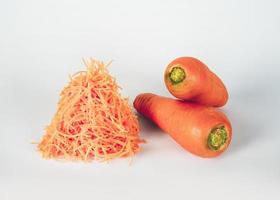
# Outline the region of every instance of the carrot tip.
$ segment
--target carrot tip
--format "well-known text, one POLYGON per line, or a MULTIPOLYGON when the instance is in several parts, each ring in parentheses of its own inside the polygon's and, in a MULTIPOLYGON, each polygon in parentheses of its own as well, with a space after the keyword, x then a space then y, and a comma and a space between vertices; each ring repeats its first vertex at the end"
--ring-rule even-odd
POLYGON ((185 70, 182 68, 178 66, 175 67, 174 66, 169 74, 169 78, 172 83, 173 84, 177 84, 182 82, 186 77, 185 70))
POLYGON ((228 135, 226 130, 224 126, 220 126, 213 129, 212 130, 209 135, 208 138, 208 146, 210 149, 215 151, 223 149, 225 147, 224 143, 225 144, 228 138, 228 135))

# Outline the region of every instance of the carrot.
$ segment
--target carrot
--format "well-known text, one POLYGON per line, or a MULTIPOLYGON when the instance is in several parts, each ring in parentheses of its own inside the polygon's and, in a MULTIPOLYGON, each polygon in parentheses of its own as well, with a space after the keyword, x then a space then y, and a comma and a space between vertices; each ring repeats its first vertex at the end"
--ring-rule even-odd
POLYGON ((188 102, 184 102, 180 100, 176 100, 149 93, 144 93, 139 95, 138 95, 134 101, 134 107, 138 112, 151 120, 167 133, 179 144, 188 151, 200 157, 214 157, 219 155, 226 150, 231 140, 232 134, 232 130, 230 122, 224 114, 214 109, 214 108, 188 102))
POLYGON ((199 60, 195 58, 191 57, 181 57, 172 61, 167 67, 165 71, 164 78, 165 83, 167 88, 172 95, 178 98, 195 102, 206 105, 218 107, 225 105, 228 99, 228 94, 227 90, 225 86, 219 77, 211 71, 209 69, 206 65, 199 60))

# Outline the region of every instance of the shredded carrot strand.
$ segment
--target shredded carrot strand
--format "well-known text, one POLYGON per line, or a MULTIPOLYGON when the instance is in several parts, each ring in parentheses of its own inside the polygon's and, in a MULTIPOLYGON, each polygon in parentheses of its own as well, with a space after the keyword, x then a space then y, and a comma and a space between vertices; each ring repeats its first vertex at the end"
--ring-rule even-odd
POLYGON ((88 71, 79 71, 70 77, 70 82, 61 92, 59 101, 57 111, 50 124, 47 126, 45 134, 38 146, 38 148, 44 158, 51 159, 65 159, 89 161, 96 160, 103 161, 107 161, 115 158, 131 156, 138 152, 140 148, 138 145, 144 141, 139 138, 139 124, 135 115, 132 111, 127 99, 122 97, 119 92, 119 87, 116 83, 115 78, 110 75, 106 65, 103 62, 90 59, 84 61, 88 71))

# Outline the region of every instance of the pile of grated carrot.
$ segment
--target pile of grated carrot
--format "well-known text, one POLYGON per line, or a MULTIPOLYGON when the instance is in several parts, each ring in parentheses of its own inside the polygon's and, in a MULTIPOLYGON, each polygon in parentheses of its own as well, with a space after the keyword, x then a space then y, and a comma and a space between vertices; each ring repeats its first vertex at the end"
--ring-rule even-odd
POLYGON ((135 115, 132 111, 127 99, 122 97, 119 92, 119 88, 114 77, 109 74, 107 67, 103 62, 90 59, 85 61, 87 71, 81 71, 71 76, 69 83, 61 92, 57 110, 49 126, 47 126, 45 134, 39 144, 38 148, 43 157, 49 159, 64 159, 90 161, 94 160, 105 161, 110 160, 115 158, 131 156, 139 151, 139 144, 143 142, 139 136, 139 124, 135 115))

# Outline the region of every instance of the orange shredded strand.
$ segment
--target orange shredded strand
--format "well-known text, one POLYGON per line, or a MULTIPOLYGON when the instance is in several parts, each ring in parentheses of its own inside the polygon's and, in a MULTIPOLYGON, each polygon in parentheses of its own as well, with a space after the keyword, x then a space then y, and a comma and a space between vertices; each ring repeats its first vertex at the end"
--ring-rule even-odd
POLYGON ((61 92, 57 111, 50 124, 46 129, 46 132, 38 146, 38 148, 44 158, 64 159, 90 161, 93 160, 107 161, 115 158, 131 156, 139 151, 139 145, 142 141, 139 137, 139 124, 137 119, 130 107, 126 98, 122 98, 119 92, 119 87, 116 83, 115 78, 110 75, 106 65, 102 62, 90 59, 85 62, 88 71, 81 71, 70 77, 70 82, 61 92))

